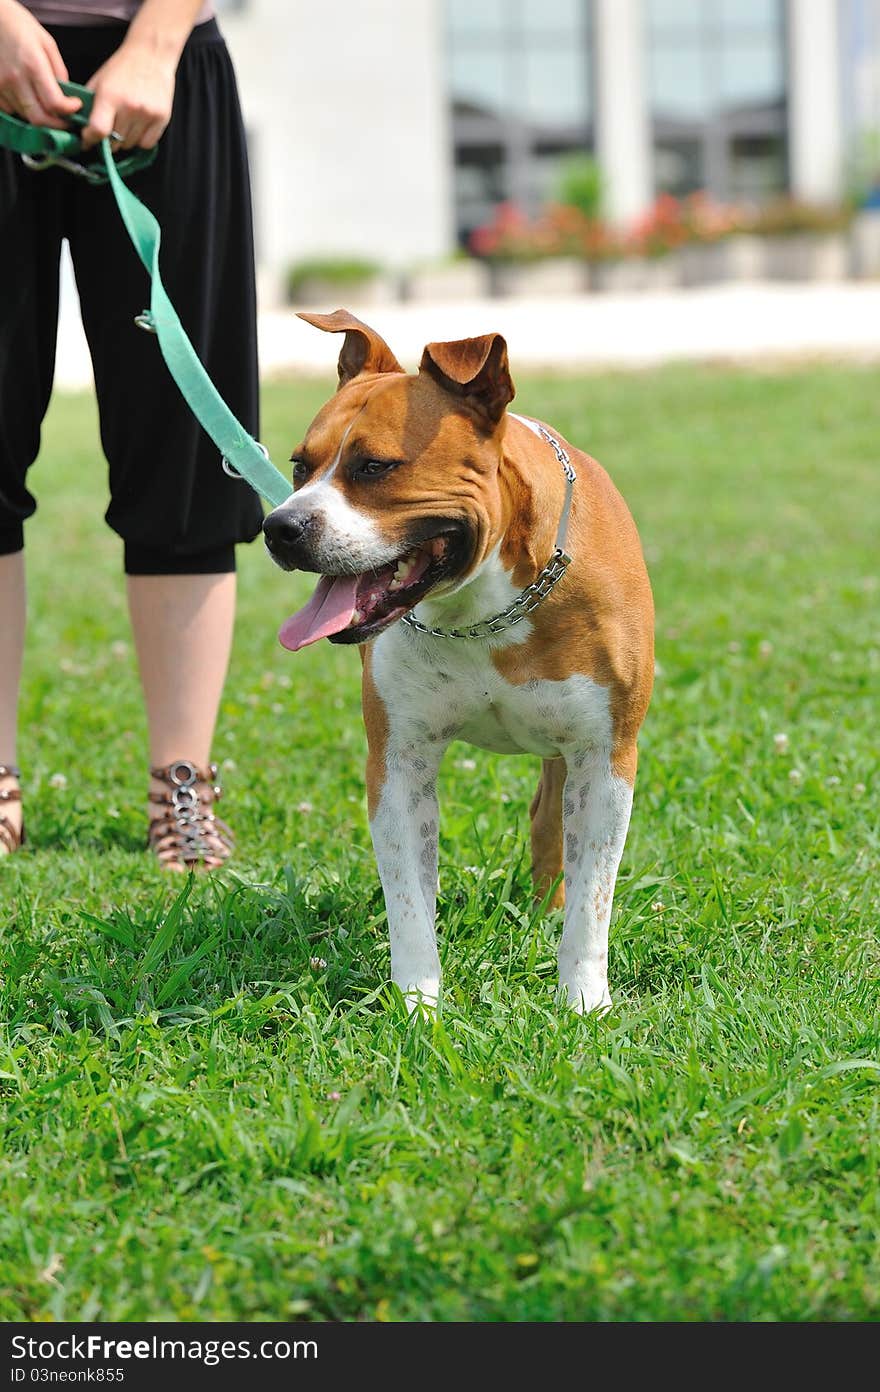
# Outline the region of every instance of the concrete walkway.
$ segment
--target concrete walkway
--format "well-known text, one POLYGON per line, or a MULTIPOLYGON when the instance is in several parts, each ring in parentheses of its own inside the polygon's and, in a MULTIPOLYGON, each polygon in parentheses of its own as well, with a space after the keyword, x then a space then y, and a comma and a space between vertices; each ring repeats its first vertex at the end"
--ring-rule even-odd
MULTIPOLYGON (((880 362, 880 283, 792 284, 778 282, 728 285, 676 291, 525 299, 491 299, 452 303, 397 303, 351 308, 382 334, 406 368, 416 367, 426 341, 455 339, 499 330, 507 337, 514 371, 533 369, 572 370, 635 369, 671 361, 744 362, 831 360, 880 362)), ((261 365, 264 377, 294 373, 333 376, 340 341, 301 322, 292 311, 266 311, 259 318, 261 365)), ((59 389, 79 389, 91 384, 91 371, 70 279, 63 276, 56 379, 59 389)))

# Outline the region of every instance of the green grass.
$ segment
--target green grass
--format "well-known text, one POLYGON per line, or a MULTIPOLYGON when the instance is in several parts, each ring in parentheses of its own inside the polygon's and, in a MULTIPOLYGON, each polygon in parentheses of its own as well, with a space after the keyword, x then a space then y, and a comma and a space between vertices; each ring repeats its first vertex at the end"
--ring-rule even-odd
MULTIPOLYGON (((597 454, 622 488, 640 525, 656 593, 659 668, 612 927, 610 973, 615 1006, 608 1018, 581 1020, 553 1005, 558 915, 541 918, 530 907, 526 815, 538 763, 452 747, 441 784, 441 938, 447 997, 442 1021, 408 1020, 391 990, 384 912, 366 826, 357 653, 323 643, 294 657, 277 646, 276 629, 308 587, 273 568, 259 545, 241 550, 238 636, 216 742, 240 849, 233 870, 188 886, 163 878, 143 850, 144 725, 123 600, 118 541, 102 524, 104 478, 90 397, 56 400, 33 481, 42 505, 29 530, 31 623, 22 716, 29 850, 0 866, 0 1098, 0 1319, 867 1320, 880 1312, 878 1244, 878 694, 880 683, 877 372, 823 368, 786 375, 678 369, 648 375, 521 381, 518 402, 597 454)), ((265 389, 266 441, 281 462, 331 384, 276 384, 265 389)))

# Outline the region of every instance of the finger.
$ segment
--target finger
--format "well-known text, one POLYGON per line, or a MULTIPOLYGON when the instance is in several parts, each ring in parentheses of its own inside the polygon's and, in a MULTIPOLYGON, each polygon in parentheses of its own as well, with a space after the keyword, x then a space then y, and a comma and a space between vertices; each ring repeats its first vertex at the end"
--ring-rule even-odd
POLYGON ((116 112, 115 104, 99 94, 96 94, 89 121, 82 133, 82 142, 85 147, 91 147, 110 135, 115 128, 116 112))
POLYGON ((129 150, 140 145, 146 128, 146 122, 142 121, 132 122, 123 136, 122 148, 129 150))
POLYGON ((26 120, 35 125, 47 126, 53 128, 60 128, 64 123, 52 112, 44 107, 33 87, 26 78, 19 81, 13 96, 14 109, 26 120))
POLYGON ((46 31, 45 36, 46 40, 45 49, 54 76, 58 82, 69 80, 69 72, 55 41, 46 31))
POLYGON ((32 75, 32 89, 42 108, 47 112, 59 118, 68 117, 81 107, 81 98, 67 96, 61 91, 58 82, 47 61, 45 65, 40 65, 39 69, 32 75))
POLYGON ((129 131, 127 149, 131 150, 140 149, 143 144, 143 140, 149 127, 149 121, 140 121, 129 131))
POLYGON ((23 98, 17 97, 11 99, 8 109, 32 124, 53 129, 63 130, 67 129, 68 121, 46 110, 41 103, 32 96, 28 95, 23 98))
POLYGON ((139 143, 142 148, 147 149, 152 149, 157 145, 167 127, 167 120, 161 119, 148 125, 142 135, 139 143))

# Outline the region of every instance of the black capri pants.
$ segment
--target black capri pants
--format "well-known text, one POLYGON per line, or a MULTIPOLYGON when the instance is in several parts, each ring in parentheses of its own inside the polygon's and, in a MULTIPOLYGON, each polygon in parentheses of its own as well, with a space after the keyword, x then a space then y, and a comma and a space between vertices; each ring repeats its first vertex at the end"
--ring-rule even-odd
MULTIPOLYGON (((165 366, 155 336, 137 329, 132 320, 149 305, 149 278, 128 238, 109 186, 92 186, 64 170, 31 171, 10 151, 0 150, 0 555, 22 550, 25 522, 37 505, 27 486, 27 473, 39 453, 40 430, 53 388, 61 240, 68 239, 95 378, 102 446, 109 465, 110 502, 105 519, 124 541, 124 570, 133 575, 226 572, 235 570, 235 543, 252 540, 261 529, 262 507, 253 489, 223 472, 216 447, 192 416, 165 366)), ((197 353, 226 403, 250 433, 258 437, 258 378, 252 217, 246 148, 234 74, 226 46, 215 20, 194 28, 178 66, 173 113, 153 164, 130 178, 131 190, 151 209, 163 228, 160 262, 164 284, 197 353)), ((125 25, 55 28, 51 30, 74 81, 84 83, 122 42, 125 25)))

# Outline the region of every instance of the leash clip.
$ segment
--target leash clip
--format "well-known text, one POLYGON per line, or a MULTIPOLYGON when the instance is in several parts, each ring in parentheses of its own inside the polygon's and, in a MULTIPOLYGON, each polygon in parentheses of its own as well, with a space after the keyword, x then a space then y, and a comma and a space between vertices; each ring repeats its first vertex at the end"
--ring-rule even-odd
POLYGON ((24 165, 29 169, 35 172, 41 172, 49 168, 57 162, 56 156, 49 154, 39 156, 26 153, 21 153, 21 159, 24 165))
POLYGON ((134 322, 136 326, 145 331, 155 335, 158 332, 152 312, 149 310, 145 310, 134 316, 134 322))
POLYGON ((26 167, 35 172, 43 172, 52 167, 63 169, 85 180, 90 184, 98 184, 104 181, 102 174, 60 154, 47 154, 38 156, 22 153, 21 158, 26 167))
MULTIPOLYGON (((243 481, 243 475, 236 470, 225 455, 221 455, 221 466, 224 472, 231 478, 237 481, 243 481)), ((258 450, 261 452, 265 459, 269 460, 269 452, 267 447, 258 441, 254 441, 258 450)))

